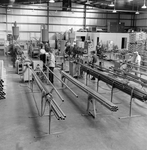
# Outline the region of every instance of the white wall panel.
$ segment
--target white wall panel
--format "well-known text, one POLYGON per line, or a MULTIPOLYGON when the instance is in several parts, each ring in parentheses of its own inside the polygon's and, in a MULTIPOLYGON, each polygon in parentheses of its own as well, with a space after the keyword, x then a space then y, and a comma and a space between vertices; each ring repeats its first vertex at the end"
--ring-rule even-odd
POLYGON ((15 22, 15 21, 19 23, 46 23, 47 22, 47 18, 45 17, 39 17, 25 16, 18 16, 8 15, 8 22, 15 22))
POLYGON ((49 40, 55 40, 55 33, 49 33, 49 40))
POLYGON ((5 32, 1 32, 0 30, 0 39, 2 39, 6 40, 6 36, 7 37, 5 32))
POLYGON ((17 25, 20 27, 20 31, 40 31, 40 27, 42 26, 39 25, 17 25))
POLYGON ((0 15, 0 22, 6 22, 6 16, 2 15, 0 15))
POLYGON ((66 26, 54 25, 50 25, 49 27, 49 31, 56 32, 64 32, 72 28, 73 28, 74 31, 76 31, 80 29, 81 28, 83 28, 83 26, 66 26))
MULTIPOLYGON (((16 16, 17 14, 21 15, 19 14, 24 15, 47 15, 47 11, 46 10, 42 10, 34 9, 34 11, 32 7, 31 10, 26 10, 19 8, 21 9, 14 9, 12 8, 10 12, 7 13, 9 14, 13 14, 11 15, 15 14, 16 16)), ((42 8, 41 7, 41 9, 42 9, 42 8)))
POLYGON ((6 24, 0 24, 0 30, 6 30, 6 24))
POLYGON ((35 17, 29 16, 28 18, 28 22, 31 23, 43 23, 43 24, 47 22, 47 18, 45 17, 35 17))
POLYGON ((79 18, 65 18, 53 17, 49 17, 49 23, 60 24, 70 24, 77 25, 81 24, 82 25, 84 21, 82 18, 77 19, 79 18))
POLYGON ((48 8, 46 6, 48 5, 46 4, 43 5, 43 4, 40 5, 21 5, 21 8, 30 9, 41 9, 46 10, 48 8), (40 6, 41 6, 41 7, 40 8, 40 6))
POLYGON ((131 26, 131 20, 121 20, 119 21, 125 23, 125 26, 131 26))
POLYGON ((118 14, 107 14, 107 18, 118 18, 118 14))
POLYGON ((98 13, 86 13, 86 17, 90 17, 99 18, 106 18, 106 14, 98 13))
POLYGON ((84 8, 84 5, 76 4, 77 3, 72 3, 72 7, 80 8, 84 8))
MULTIPOLYGON (((19 28, 20 33, 22 31, 27 31, 25 32, 29 31, 27 32, 31 31, 40 32, 40 25, 21 25, 19 24, 17 25, 19 28)), ((12 26, 14 25, 8 24, 8 31, 12 31, 12 26)))
POLYGON ((87 12, 95 13, 99 12, 98 9, 92 8, 94 7, 87 6, 86 9, 87 12))
POLYGON ((122 15, 121 13, 120 18, 123 19, 131 19, 131 15, 122 15))
POLYGON ((86 25, 92 25, 99 26, 97 25, 101 26, 105 26, 106 25, 106 21, 105 20, 97 19, 86 19, 86 25))
POLYGON ((139 20, 136 22, 136 26, 147 26, 147 20, 139 20))
POLYGON ((19 40, 24 40, 28 39, 29 41, 30 38, 29 33, 20 33, 19 36, 19 40))
POLYGON ((137 18, 147 18, 147 14, 140 14, 142 15, 137 15, 137 18))
POLYGON ((70 12, 56 11, 50 11, 50 15, 53 16, 63 16, 70 17, 68 16, 75 17, 84 17, 84 13, 80 12, 70 12))
POLYGON ((22 23, 20 22, 28 23, 28 17, 26 16, 21 16, 23 17, 19 16, 8 15, 7 17, 7 21, 10 22, 16 22, 14 21, 18 22, 22 23))
POLYGON ((5 13, 6 11, 6 9, 5 8, 1 8, 0 6, 0 13, 5 13))

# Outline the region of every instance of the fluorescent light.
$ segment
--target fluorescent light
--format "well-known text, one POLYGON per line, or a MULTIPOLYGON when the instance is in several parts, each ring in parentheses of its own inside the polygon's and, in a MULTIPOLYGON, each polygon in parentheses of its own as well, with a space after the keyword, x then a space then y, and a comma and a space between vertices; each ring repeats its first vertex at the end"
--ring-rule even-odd
POLYGON ((115 6, 113 2, 110 2, 112 3, 108 5, 111 7, 114 7, 115 6))
POLYGON ((54 3, 56 1, 54 0, 49 0, 50 3, 54 3))
POLYGON ((13 5, 11 4, 9 5, 7 6, 9 7, 13 7, 13 5))
POLYGON ((113 12, 114 13, 118 12, 114 9, 113 12))
POLYGON ((146 9, 147 7, 145 4, 140 8, 146 9))
POLYGON ((90 1, 88 0, 87 1, 85 4, 90 4, 90 1))
POLYGON ((144 1, 144 5, 140 8, 146 9, 147 7, 145 4, 145 0, 144 1))
POLYGON ((138 15, 139 13, 139 11, 135 11, 137 12, 134 14, 138 15))

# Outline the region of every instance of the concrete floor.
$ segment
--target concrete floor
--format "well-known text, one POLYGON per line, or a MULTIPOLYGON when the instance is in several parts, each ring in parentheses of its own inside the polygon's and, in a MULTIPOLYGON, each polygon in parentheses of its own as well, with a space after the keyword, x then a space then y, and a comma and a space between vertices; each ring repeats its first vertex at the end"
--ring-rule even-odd
MULTIPOLYGON (((76 87, 72 84, 68 82, 68 85, 79 95, 79 99, 73 96, 68 89, 62 89, 59 81, 55 80, 55 85, 64 99, 65 99, 65 102, 61 102, 55 92, 53 92, 54 98, 66 115, 68 117, 63 121, 59 121, 52 115, 51 134, 47 136, 43 136, 48 130, 48 116, 40 117, 34 117, 38 115, 38 109, 40 112, 40 93, 37 93, 38 89, 35 89, 34 97, 29 88, 29 84, 21 82, 20 76, 15 73, 15 69, 13 68, 9 59, 2 57, 5 63, 6 75, 6 91, 7 95, 5 100, 0 100, 0 150, 143 150, 147 149, 147 129, 146 131, 147 123, 147 104, 139 102, 138 100, 134 100, 133 107, 133 114, 138 114, 143 116, 133 118, 123 119, 118 119, 118 117, 128 115, 129 111, 129 103, 130 97, 120 91, 115 90, 114 98, 113 102, 118 103, 119 111, 114 113, 111 112, 104 107, 100 104, 97 105, 98 111, 100 112, 94 120, 91 116, 81 115, 86 114, 87 100, 87 94, 82 91, 76 87)), ((100 85, 100 93, 107 98, 110 99, 110 89, 105 83, 101 82, 100 85)), ((89 80, 88 84, 91 88, 96 89, 96 81, 89 80)), ((56 74, 60 75, 59 70, 55 69, 56 74)), ((48 112, 48 107, 47 106, 45 114, 49 113, 48 112)), ((79 79, 83 82, 84 82, 84 79, 79 79)), ((47 87, 50 89, 50 85, 47 87)))

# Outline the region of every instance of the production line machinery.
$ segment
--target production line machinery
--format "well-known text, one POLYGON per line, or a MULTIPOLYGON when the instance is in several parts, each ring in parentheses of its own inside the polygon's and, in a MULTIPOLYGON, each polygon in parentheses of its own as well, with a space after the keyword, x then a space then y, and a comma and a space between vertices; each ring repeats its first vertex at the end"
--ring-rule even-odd
POLYGON ((105 73, 92 68, 86 65, 84 65, 80 63, 79 63, 81 66, 81 70, 87 73, 86 78, 86 86, 87 84, 87 76, 88 74, 93 76, 98 79, 97 86, 97 90, 98 92, 99 82, 100 80, 106 83, 107 84, 112 86, 111 93, 111 101, 112 103, 113 95, 113 90, 114 88, 118 89, 123 92, 131 96, 130 101, 130 110, 129 115, 131 118, 132 114, 131 110, 132 108, 132 99, 135 98, 143 102, 145 102, 147 99, 147 94, 146 92, 135 87, 130 86, 127 84, 119 80, 108 75, 108 73, 105 73))

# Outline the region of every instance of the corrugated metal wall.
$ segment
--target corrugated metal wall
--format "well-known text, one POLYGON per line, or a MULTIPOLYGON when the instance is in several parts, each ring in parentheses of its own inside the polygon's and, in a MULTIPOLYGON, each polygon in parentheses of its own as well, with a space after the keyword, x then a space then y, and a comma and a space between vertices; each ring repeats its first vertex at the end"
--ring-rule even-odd
POLYGON ((137 29, 146 29, 147 31, 147 14, 143 13, 145 14, 140 14, 136 16, 136 25, 137 29))
POLYGON ((102 11, 99 10, 95 8, 89 7, 88 7, 85 12, 84 5, 74 4, 72 4, 72 10, 70 11, 62 11, 62 3, 56 3, 52 4, 32 5, 27 5, 15 6, 11 8, 11 11, 6 11, 6 8, 1 8, 0 11, 0 38, 5 36, 5 39, 8 33, 12 33, 12 26, 15 21, 17 22, 19 27, 20 27, 20 39, 23 40, 29 40, 33 37, 39 38, 40 36, 40 29, 42 24, 44 24, 48 26, 49 30, 49 39, 52 40, 54 39, 55 32, 64 32, 72 28, 76 31, 80 29, 88 26, 89 27, 98 27, 98 28, 106 30, 107 28, 107 23, 110 22, 115 22, 119 21, 124 22, 127 28, 131 26, 131 15, 129 14, 121 15, 118 13, 114 14, 110 12, 102 11), (85 20, 86 17, 86 22, 85 20))

